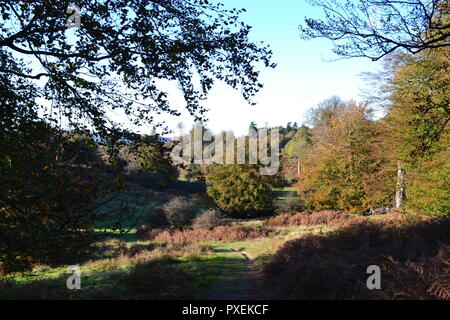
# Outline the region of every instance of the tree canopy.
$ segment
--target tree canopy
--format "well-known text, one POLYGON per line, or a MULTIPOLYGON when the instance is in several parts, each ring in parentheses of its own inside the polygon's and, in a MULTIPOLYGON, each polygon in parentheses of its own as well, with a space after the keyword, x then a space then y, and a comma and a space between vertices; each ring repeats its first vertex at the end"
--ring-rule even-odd
POLYGON ((449 16, 450 6, 448 0, 360 0, 356 1, 344 0, 308 0, 312 5, 322 8, 326 19, 305 18, 305 25, 300 26, 301 35, 303 39, 326 38, 335 42, 334 53, 342 57, 366 57, 377 60, 401 48, 410 53, 417 53, 427 49, 450 46, 450 20, 449 16))
MULTIPOLYGON (((243 10, 225 9, 223 5, 203 0, 162 0, 144 1, 140 0, 122 1, 81 0, 76 3, 80 9, 80 28, 67 29, 68 9, 72 1, 1 1, 0 2, 0 15, 2 22, 0 29, 0 74, 11 82, 19 82, 29 88, 34 88, 34 99, 41 98, 52 102, 52 109, 48 110, 43 103, 34 107, 45 109, 47 117, 53 119, 57 109, 71 126, 88 126, 105 135, 114 130, 119 130, 113 120, 108 117, 108 110, 121 111, 129 117, 130 123, 138 125, 144 122, 151 122, 155 113, 164 112, 178 115, 179 111, 168 103, 168 95, 160 85, 160 79, 175 81, 182 91, 188 112, 201 118, 205 111, 201 103, 217 78, 240 91, 248 102, 262 85, 258 80, 257 63, 274 68, 270 60, 271 52, 266 46, 250 42, 248 38, 250 27, 238 19, 243 10)), ((20 97, 20 90, 15 94, 20 97)))

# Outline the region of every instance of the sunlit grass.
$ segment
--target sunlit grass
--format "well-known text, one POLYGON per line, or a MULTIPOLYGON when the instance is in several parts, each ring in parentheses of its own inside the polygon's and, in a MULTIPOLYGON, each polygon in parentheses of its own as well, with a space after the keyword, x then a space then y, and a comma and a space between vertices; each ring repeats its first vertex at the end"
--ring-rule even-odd
MULTIPOLYGON (((83 290, 74 294, 75 298, 86 297, 107 296, 118 297, 131 289, 125 286, 122 280, 140 263, 154 259, 162 259, 174 267, 184 271, 191 275, 190 280, 194 288, 196 298, 203 298, 214 288, 233 285, 248 276, 247 264, 249 263, 241 252, 245 252, 253 261, 257 269, 262 268, 267 261, 285 242, 302 236, 309 233, 322 234, 334 229, 324 225, 318 226, 300 226, 278 227, 276 236, 230 242, 211 241, 205 242, 197 242, 182 246, 173 245, 154 241, 140 241, 135 238, 135 229, 131 229, 124 233, 110 229, 98 229, 97 232, 110 231, 110 236, 97 243, 96 253, 88 257, 80 263, 83 290), (129 252, 139 247, 143 248, 142 252, 135 256, 129 252), (114 291, 109 294, 108 290, 114 291)), ((62 294, 61 298, 67 298, 66 280, 70 276, 67 272, 67 265, 55 267, 38 266, 33 271, 15 275, 12 280, 17 290, 16 295, 20 297, 21 292, 26 292, 29 285, 37 285, 44 288, 44 292, 48 291, 50 296, 57 298, 57 294, 62 294)), ((241 220, 233 219, 233 223, 249 226, 264 226, 265 219, 245 219, 241 220)))

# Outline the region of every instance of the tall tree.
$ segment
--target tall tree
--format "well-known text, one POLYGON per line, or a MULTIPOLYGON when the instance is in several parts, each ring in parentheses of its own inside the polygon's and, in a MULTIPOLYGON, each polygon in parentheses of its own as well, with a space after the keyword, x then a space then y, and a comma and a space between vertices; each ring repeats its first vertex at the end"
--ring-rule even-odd
POLYGON ((449 52, 450 48, 439 48, 441 49, 426 50, 414 56, 406 55, 401 55, 395 58, 396 64, 388 69, 392 72, 387 82, 386 90, 390 103, 384 121, 388 135, 387 140, 390 148, 394 150, 395 157, 402 162, 402 169, 406 170, 404 186, 407 191, 406 208, 430 214, 449 214, 449 202, 450 186, 448 178, 450 174, 449 158, 450 112, 449 106, 450 96, 450 75, 448 71, 450 67, 449 52))
MULTIPOLYGON (((179 110, 171 105, 162 80, 167 80, 177 84, 184 96, 187 110, 196 118, 204 117, 205 109, 201 104, 217 79, 240 91, 249 103, 260 87, 258 67, 273 67, 270 49, 265 45, 252 43, 248 37, 251 28, 239 19, 243 10, 225 9, 223 5, 205 0, 133 0, 127 1, 79 0, 76 4, 80 7, 67 13, 73 1, 27 0, 14 1, 0 0, 0 186, 0 268, 12 271, 30 267, 34 262, 53 263, 64 254, 69 258, 73 252, 81 252, 93 239, 97 207, 106 194, 105 183, 97 181, 98 175, 92 174, 80 165, 55 156, 61 145, 62 129, 95 132, 108 146, 108 153, 115 167, 119 168, 118 154, 121 149, 118 144, 145 143, 127 127, 155 125, 153 116, 163 112, 179 116, 179 110), (117 123, 110 117, 112 111, 126 116, 129 122, 117 123), (74 14, 79 25, 68 30, 74 14)), ((162 158, 150 156, 144 159, 150 168, 162 158)), ((121 177, 109 176, 114 185, 120 186, 121 177)))
POLYGON ((397 123, 398 135, 402 137, 404 152, 415 158, 434 153, 434 147, 448 129, 450 121, 450 110, 449 106, 450 98, 450 47, 426 51, 414 56, 403 56, 396 60, 397 64, 393 71, 394 75, 389 84, 388 90, 392 103, 388 111, 391 115, 403 123, 399 127, 397 123))
MULTIPOLYGON (((383 161, 376 146, 379 135, 379 129, 377 123, 371 120, 371 110, 364 104, 357 104, 353 102, 343 103, 338 107, 334 108, 332 115, 326 117, 327 121, 321 121, 312 130, 312 149, 305 159, 301 168, 297 185, 300 197, 304 199, 309 207, 320 209, 339 209, 357 213, 362 213, 372 207, 389 204, 393 199, 389 193, 390 188, 378 181, 385 178, 380 174, 383 161)), ((313 109, 320 114, 314 118, 320 118, 324 108, 313 109)))

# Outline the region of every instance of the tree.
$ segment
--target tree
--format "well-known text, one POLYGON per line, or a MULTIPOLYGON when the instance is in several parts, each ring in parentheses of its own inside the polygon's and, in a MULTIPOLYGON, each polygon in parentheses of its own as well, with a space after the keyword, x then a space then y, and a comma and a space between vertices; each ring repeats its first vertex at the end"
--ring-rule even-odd
POLYGON ((412 210, 435 215, 448 214, 450 187, 448 179, 449 175, 449 131, 450 115, 448 105, 450 98, 449 76, 448 69, 450 65, 449 57, 449 48, 439 48, 441 49, 426 50, 416 55, 400 55, 394 58, 395 64, 387 65, 387 71, 391 73, 385 82, 384 89, 390 102, 383 120, 386 132, 387 148, 391 149, 395 159, 401 161, 402 169, 406 171, 404 186, 407 191, 406 208, 412 210))
MULTIPOLYGON (((337 209, 357 213, 363 213, 372 207, 389 204, 393 199, 393 190, 386 181, 393 181, 392 174, 386 176, 382 170, 385 160, 382 153, 377 145, 380 134, 378 123, 371 120, 371 110, 364 104, 357 104, 349 101, 333 109, 333 113, 330 117, 326 117, 327 121, 319 121, 320 124, 312 129, 312 149, 303 162, 300 172, 297 187, 300 198, 305 200, 307 206, 316 209, 337 209)), ((324 108, 314 108, 319 114, 314 118, 320 118, 323 113, 324 108)))
POLYGON ((450 46, 449 38, 450 34, 450 7, 447 0, 360 0, 356 1, 344 0, 310 0, 311 5, 323 8, 326 20, 305 18, 305 26, 300 27, 301 35, 303 39, 326 38, 336 42, 333 52, 342 57, 366 57, 377 60, 397 50, 402 49, 411 53, 417 53, 427 49, 432 49, 450 46))
POLYGON ((346 104, 340 97, 336 96, 332 96, 332 97, 321 102, 317 106, 312 108, 308 110, 306 115, 307 123, 313 127, 326 126, 330 124, 331 119, 344 109, 346 108, 346 104))
POLYGON ((180 138, 182 136, 184 132, 183 131, 185 127, 186 126, 182 123, 184 122, 179 122, 177 125, 178 130, 179 128, 179 134, 180 138))
POLYGON ((178 177, 178 171, 172 163, 169 152, 159 135, 151 135, 142 137, 138 144, 130 146, 129 155, 132 159, 129 165, 131 176, 140 180, 148 180, 143 183, 149 186, 156 181, 156 187, 166 187, 174 180, 178 177))
MULTIPOLYGON (((76 2, 80 9, 80 28, 67 30, 67 11, 73 1, 14 1, 0 0, 0 14, 2 21, 0 28, 0 106, 0 256, 3 266, 9 271, 22 270, 37 262, 52 263, 63 255, 81 252, 93 239, 95 220, 101 218, 95 211, 110 192, 106 185, 111 184, 116 192, 123 179, 119 155, 123 145, 141 145, 141 136, 132 132, 126 124, 113 122, 108 115, 110 111, 125 115, 132 126, 161 125, 153 122, 153 115, 163 112, 178 115, 179 111, 169 104, 168 94, 160 86, 160 78, 176 83, 183 93, 188 111, 197 118, 203 117, 205 111, 201 103, 217 79, 241 91, 247 102, 261 88, 257 66, 274 67, 268 47, 250 42, 248 38, 250 27, 240 21, 240 14, 245 10, 226 9, 220 4, 213 4, 205 0, 122 1, 82 0, 76 2), (60 133, 67 130, 90 133, 101 138, 107 146, 106 152, 116 172, 89 175, 82 164, 56 156, 66 140, 60 133), (108 183, 96 179, 108 175, 108 183)), ((162 159, 151 156, 144 161, 152 168, 154 163, 162 159)))
MULTIPOLYGON (((224 9, 222 4, 214 4, 204 0, 120 1, 81 0, 76 3, 81 9, 81 28, 71 29, 72 35, 67 35, 67 10, 72 1, 12 1, 1 0, 0 11, 3 21, 0 31, 0 73, 16 79, 40 80, 41 86, 29 80, 28 86, 42 89, 35 92, 37 96, 53 102, 53 111, 58 110, 71 126, 83 126, 87 123, 104 136, 114 130, 128 132, 107 118, 108 110, 119 110, 129 117, 131 123, 137 125, 153 121, 152 115, 156 112, 179 113, 169 105, 166 91, 159 88, 156 79, 165 79, 177 82, 183 93, 188 112, 200 118, 206 110, 199 103, 206 97, 216 78, 235 88, 239 88, 248 102, 261 86, 255 64, 260 62, 269 67, 275 67, 270 61, 271 52, 267 47, 255 44, 247 40, 250 27, 240 21, 239 16, 244 10, 224 9), (33 62, 28 67, 25 62, 33 62), (194 79, 201 79, 195 83, 194 79)), ((41 110, 48 110, 44 105, 38 105, 41 110)), ((47 113, 50 119, 54 113, 47 113)))
POLYGON ((300 172, 300 159, 303 155, 303 154, 311 144, 311 134, 306 126, 303 126, 299 129, 298 129, 295 135, 286 145, 284 149, 284 153, 290 158, 297 158, 297 176, 300 172))
POLYGON ((214 165, 208 168, 206 177, 207 191, 208 195, 221 210, 231 215, 249 217, 264 211, 271 210, 274 197, 272 189, 272 183, 269 177, 260 175, 259 171, 257 166, 247 165, 236 165, 214 165))
POLYGON ((402 137, 402 147, 404 154, 416 158, 433 154, 434 148, 448 128, 450 121, 450 111, 449 107, 450 95, 450 75, 448 71, 450 67, 450 47, 432 50, 428 50, 414 56, 403 56, 398 60, 394 71, 394 75, 389 84, 388 90, 392 103, 387 112, 401 123, 396 124, 397 135, 402 137))
POLYGON ((257 126, 256 122, 252 121, 251 122, 249 126, 249 132, 253 131, 256 132, 257 132, 258 129, 257 126))
POLYGON ((61 161, 72 162, 81 165, 93 167, 98 167, 103 165, 100 155, 99 148, 98 144, 94 141, 93 137, 88 134, 72 132, 62 132, 61 141, 58 141, 59 150, 57 150, 56 155, 58 157, 62 157, 61 161))
POLYGON ((15 272, 30 269, 35 262, 51 265, 58 263, 73 262, 81 254, 87 252, 91 244, 99 238, 94 232, 95 224, 101 218, 95 210, 110 197, 115 185, 114 180, 106 181, 85 162, 81 164, 76 157, 55 157, 59 142, 63 138, 63 145, 67 145, 65 138, 59 131, 38 120, 22 121, 13 131, 11 126, 1 128, 0 155, 0 272, 15 272))

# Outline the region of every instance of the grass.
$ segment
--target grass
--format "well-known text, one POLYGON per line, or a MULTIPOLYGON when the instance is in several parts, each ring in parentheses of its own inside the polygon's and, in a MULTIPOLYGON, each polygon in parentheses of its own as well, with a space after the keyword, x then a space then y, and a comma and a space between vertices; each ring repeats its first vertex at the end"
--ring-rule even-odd
POLYGON ((252 226, 256 227, 261 226, 263 225, 265 220, 261 219, 235 219, 229 218, 224 221, 233 224, 237 224, 245 226, 252 226))
MULTIPOLYGON (((213 241, 207 242, 198 242, 193 246, 204 247, 210 247, 215 255, 227 257, 230 254, 235 257, 235 251, 244 251, 254 258, 267 254, 272 253, 286 241, 303 235, 307 233, 320 234, 332 230, 332 228, 327 226, 293 226, 289 227, 277 228, 284 231, 281 235, 271 238, 262 238, 243 241, 229 242, 217 242, 213 241)), ((55 268, 44 266, 38 266, 31 272, 19 274, 13 279, 19 283, 28 283, 37 280, 43 280, 56 279, 66 274, 66 266, 55 268)), ((131 264, 127 263, 121 264, 118 262, 112 262, 111 257, 101 258, 97 259, 91 259, 81 265, 84 275, 115 269, 117 270, 129 268, 131 264)), ((106 240, 101 244, 105 248, 117 248, 121 246, 127 249, 138 245, 161 244, 154 241, 136 241, 132 233, 125 234, 134 240, 126 241, 119 237, 106 240)), ((189 262, 190 256, 180 258, 180 262, 189 262)), ((193 263, 204 261, 203 258, 198 261, 190 261, 193 263)))
MULTIPOLYGON (((98 244, 99 248, 97 255, 88 259, 80 264, 81 272, 82 290, 71 291, 66 288, 66 281, 69 276, 66 272, 68 266, 51 267, 39 266, 34 271, 20 274, 12 278, 3 278, 13 284, 4 298, 43 298, 47 299, 60 298, 76 299, 81 298, 125 298, 134 297, 136 293, 124 281, 137 265, 132 259, 123 255, 123 252, 129 252, 134 247, 157 246, 150 253, 156 252, 155 259, 165 255, 172 258, 162 263, 172 265, 172 267, 190 275, 189 281, 193 289, 193 298, 199 299, 211 297, 217 293, 217 299, 224 298, 233 298, 232 295, 238 294, 237 290, 248 282, 247 259, 238 251, 244 251, 253 259, 263 261, 265 257, 275 252, 282 244, 291 239, 307 233, 321 233, 330 230, 324 226, 301 226, 280 228, 280 234, 275 237, 232 242, 199 242, 183 247, 168 247, 164 244, 151 241, 137 241, 132 233, 121 234, 115 239, 106 239, 98 244)), ((237 222, 246 225, 262 225, 264 220, 245 220, 237 222)))
POLYGON ((320 225, 318 226, 300 226, 277 228, 281 231, 281 234, 277 236, 269 238, 260 238, 243 241, 229 242, 201 242, 202 245, 211 246, 215 252, 228 252, 229 250, 240 251, 244 251, 249 254, 252 258, 256 259, 260 257, 272 254, 287 241, 296 238, 300 237, 306 234, 322 234, 333 230, 333 228, 326 226, 320 225))
POLYGON ((294 187, 285 187, 281 188, 274 188, 272 189, 275 195, 275 199, 278 200, 285 200, 288 196, 289 194, 294 193, 295 193, 296 195, 297 191, 294 187))
MULTIPOLYGON (((164 197, 157 199, 136 193, 131 193, 115 199, 104 208, 105 212, 124 203, 129 203, 129 214, 122 220, 123 226, 128 227, 123 233, 114 229, 108 220, 99 225, 96 231, 100 234, 106 231, 110 232, 109 236, 98 243, 96 252, 80 261, 82 290, 67 290, 66 281, 69 275, 66 271, 68 266, 38 266, 31 272, 18 274, 13 277, 0 277, 0 299, 104 299, 140 299, 165 297, 170 298, 215 299, 240 299, 253 298, 250 291, 251 275, 249 265, 262 274, 263 269, 272 263, 275 255, 286 242, 309 234, 323 236, 337 229, 328 225, 304 225, 275 227, 276 231, 271 237, 264 237, 242 241, 205 241, 181 245, 152 241, 138 241, 135 236, 136 227, 144 223, 143 216, 149 206, 162 205, 169 200, 164 197), (160 284, 170 283, 171 291, 152 291, 156 288, 165 288, 160 284), (251 262, 244 256, 243 251, 250 257, 251 262)), ((257 227, 264 226, 266 219, 229 219, 228 223, 257 227)), ((295 192, 294 187, 274 188, 278 201, 285 199, 290 192, 295 192)), ((367 216, 368 221, 383 219, 385 216, 367 216)))
POLYGON ((195 292, 194 297, 196 299, 211 299, 217 288, 225 288, 230 287, 230 283, 241 281, 246 278, 246 260, 242 255, 229 249, 215 249, 214 252, 200 257, 193 261, 188 257, 178 266, 193 276, 190 279, 195 292))
POLYGON ((135 192, 121 193, 116 197, 106 203, 99 209, 99 213, 106 216, 104 221, 99 222, 96 226, 100 229, 113 229, 113 228, 119 218, 121 228, 134 229, 144 223, 144 216, 148 208, 152 206, 156 206, 164 204, 166 201, 162 199, 158 199, 147 197, 146 196, 135 192))
MULTIPOLYGON (((0 294, 0 298, 21 298, 68 299, 91 298, 149 298, 141 286, 134 287, 130 283, 143 281, 148 285, 154 285, 150 279, 153 275, 141 265, 155 262, 164 269, 177 270, 184 275, 193 290, 192 299, 235 299, 248 290, 249 282, 248 261, 240 252, 248 254, 257 268, 262 268, 268 257, 272 255, 287 241, 309 234, 323 234, 334 229, 325 225, 314 226, 277 227, 278 234, 273 237, 251 239, 243 241, 225 242, 211 241, 193 243, 189 245, 172 247, 168 244, 154 241, 137 241, 135 236, 136 228, 144 223, 144 215, 149 206, 161 206, 169 200, 164 197, 157 199, 137 193, 129 193, 115 198, 102 209, 102 214, 122 206, 127 208, 127 212, 122 220, 122 227, 128 228, 123 231, 115 230, 111 221, 103 221, 95 230, 99 233, 110 232, 109 236, 97 244, 98 248, 95 254, 80 261, 82 290, 67 290, 66 281, 69 275, 66 271, 68 266, 47 267, 39 266, 32 272, 19 274, 12 278, 0 278, 0 293, 2 288, 2 280, 8 289, 0 294), (142 252, 133 257, 132 250, 142 248, 142 252)), ((229 223, 247 226, 264 226, 265 219, 230 219, 229 223)), ((275 188, 278 201, 284 199, 295 188, 275 188)))
MULTIPOLYGON (((132 236, 141 225, 145 224, 146 220, 145 217, 148 213, 148 208, 162 206, 171 200, 169 196, 163 196, 160 198, 150 197, 147 195, 136 192, 127 192, 120 194, 100 207, 99 214, 104 215, 104 220, 97 223, 96 226, 96 231, 100 233, 112 233, 114 236, 127 241, 132 241, 132 236)), ((196 210, 199 211, 207 209, 207 205, 201 201, 196 202, 196 210)))

